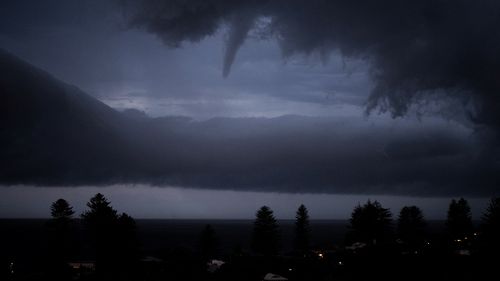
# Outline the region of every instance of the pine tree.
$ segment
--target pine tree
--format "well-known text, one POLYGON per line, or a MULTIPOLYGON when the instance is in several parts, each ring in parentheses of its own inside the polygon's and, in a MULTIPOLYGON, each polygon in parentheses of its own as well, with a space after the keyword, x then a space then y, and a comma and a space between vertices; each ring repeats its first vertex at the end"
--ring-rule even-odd
POLYGON ((71 225, 72 217, 74 213, 73 209, 67 201, 63 199, 59 199, 52 203, 50 208, 51 212, 52 219, 47 223, 52 232, 50 244, 52 249, 51 253, 54 258, 58 261, 63 261, 67 259, 69 255, 71 246, 71 225))
POLYGON ((132 217, 125 213, 123 213, 118 217, 117 226, 117 236, 115 240, 118 249, 117 254, 117 261, 123 266, 130 268, 137 265, 133 264, 138 261, 139 257, 139 242, 136 233, 137 226, 135 221, 132 217))
POLYGON ((415 206, 406 206, 401 209, 399 216, 397 227, 399 239, 411 250, 415 250, 422 246, 424 242, 425 234, 425 230, 426 224, 421 209, 415 206))
POLYGON ((119 217, 116 210, 111 207, 111 203, 101 193, 97 193, 87 204, 89 210, 83 213, 81 216, 86 227, 96 254, 96 269, 98 274, 102 276, 110 273, 116 270, 116 263, 119 258, 119 245, 118 238, 120 234, 119 232, 118 221, 119 217))
POLYGON ((448 234, 452 240, 460 240, 464 239, 472 234, 473 230, 471 211, 467 201, 463 198, 461 198, 457 201, 453 199, 450 204, 449 207, 446 224, 448 234))
POLYGON ((71 255, 72 251, 74 248, 74 241, 72 235, 72 217, 74 213, 73 209, 67 201, 63 199, 59 199, 52 203, 50 208, 52 219, 47 223, 50 231, 49 242, 50 251, 49 252, 50 263, 47 268, 50 278, 54 280, 62 280, 70 278, 70 274, 66 269, 66 264, 71 255))
POLYGON ((298 209, 296 213, 295 232, 295 238, 294 242, 295 250, 299 253, 304 254, 309 250, 310 236, 310 227, 308 211, 306 207, 302 204, 298 209))
POLYGON ((276 219, 274 217, 273 212, 268 206, 263 206, 258 210, 256 214, 256 218, 254 222, 253 236, 252 243, 252 249, 257 253, 265 255, 273 255, 277 253, 279 249, 279 242, 280 238, 279 229, 276 219))
POLYGON ((62 199, 58 199, 58 200, 51 204, 51 215, 54 220, 62 220, 67 221, 71 220, 74 213, 73 209, 66 200, 62 199))
POLYGON ((481 228, 482 232, 481 239, 481 247, 484 252, 491 253, 498 253, 500 250, 500 243, 499 239, 500 235, 500 197, 498 198, 492 198, 482 218, 482 223, 481 228))
POLYGON ((350 221, 351 235, 352 242, 363 242, 369 245, 381 244, 388 243, 392 237, 391 236, 391 230, 392 216, 389 209, 383 208, 380 203, 376 201, 372 202, 369 199, 363 206, 359 205, 355 207, 352 213, 350 221))
POLYGON ((83 214, 82 213, 82 218, 84 222, 94 227, 104 226, 110 223, 113 224, 118 218, 117 211, 112 208, 110 202, 101 193, 97 193, 94 197, 93 196, 87 204, 87 207, 90 209, 83 214))

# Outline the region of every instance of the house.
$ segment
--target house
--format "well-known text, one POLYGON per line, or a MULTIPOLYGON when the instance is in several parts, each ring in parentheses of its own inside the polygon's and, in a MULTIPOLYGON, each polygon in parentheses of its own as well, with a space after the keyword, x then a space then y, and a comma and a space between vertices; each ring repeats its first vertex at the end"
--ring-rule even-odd
POLYGON ((346 246, 345 249, 348 250, 354 251, 365 248, 368 245, 365 243, 360 242, 356 242, 354 243, 350 246, 346 246))
POLYGON ((225 264, 225 262, 220 260, 213 259, 208 262, 207 263, 207 271, 211 273, 213 273, 217 271, 221 266, 225 264))
POLYGON ((152 256, 147 256, 143 258, 140 260, 144 263, 159 263, 163 262, 163 260, 152 256))
POLYGON ((73 262, 69 262, 68 264, 73 270, 90 271, 95 271, 95 262, 91 261, 77 261, 73 262))
POLYGON ((276 274, 270 273, 268 273, 264 276, 263 281, 284 281, 288 280, 288 279, 282 276, 276 274))

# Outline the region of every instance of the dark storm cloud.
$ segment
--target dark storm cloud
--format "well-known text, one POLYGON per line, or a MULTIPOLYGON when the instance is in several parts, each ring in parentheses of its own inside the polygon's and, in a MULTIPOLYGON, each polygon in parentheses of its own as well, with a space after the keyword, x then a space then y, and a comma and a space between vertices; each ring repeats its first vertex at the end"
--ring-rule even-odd
POLYGON ((200 122, 184 117, 150 118, 134 110, 118 112, 90 97, 75 87, 61 82, 50 75, 2 51, 0 55, 0 145, 0 184, 69 185, 105 185, 119 183, 146 183, 156 185, 222 189, 291 192, 370 194, 394 194, 440 196, 461 195, 489 196, 495 193, 498 182, 499 168, 495 158, 484 155, 472 131, 457 123, 430 119, 424 127, 416 121, 390 122, 382 116, 369 119, 348 117, 323 118, 315 117, 285 116, 277 118, 216 118, 200 122))
POLYGON ((474 122, 487 125, 498 131, 500 127, 500 85, 499 81, 500 53, 500 3, 494 0, 478 1, 427 0, 409 1, 388 0, 380 1, 335 1, 319 0, 233 1, 219 0, 197 1, 163 1, 145 0, 133 5, 124 1, 132 26, 146 29, 157 35, 168 45, 179 46, 185 41, 195 42, 212 35, 222 28, 229 28, 229 36, 224 71, 225 76, 229 68, 228 64, 244 40, 250 26, 248 16, 254 21, 263 19, 264 24, 254 25, 255 33, 265 38, 273 38, 278 41, 285 56, 316 53, 326 55, 333 50, 339 50, 344 56, 365 59, 371 66, 371 72, 375 85, 367 104, 368 111, 378 108, 395 116, 402 116, 415 104, 430 102, 429 96, 449 96, 459 99, 474 122), (240 21, 233 19, 244 14, 240 21))
POLYGON ((369 194, 442 195, 460 194, 477 195, 487 195, 494 192, 497 171, 479 155, 469 131, 454 124, 439 123, 425 128, 400 126, 395 128, 383 123, 371 124, 360 119, 346 118, 312 118, 288 116, 274 119, 215 119, 199 123, 188 122, 181 131, 193 138, 192 147, 179 150, 185 151, 176 161, 182 168, 174 172, 167 182, 173 185, 251 190, 369 194))
MULTIPOLYGON (((200 122, 184 118, 150 118, 134 110, 120 113, 70 86, 0 50, 0 183, 67 186, 136 183, 218 189, 366 194, 398 194, 424 196, 473 195, 488 196, 497 193, 500 171, 496 137, 483 137, 484 131, 476 132, 456 123, 431 119, 422 124, 412 121, 399 123, 383 116, 372 116, 367 120, 358 118, 313 118, 289 116, 277 118, 218 118, 200 122)), ((458 97, 473 113, 473 120, 496 128, 497 101, 494 80, 496 64, 496 4, 490 1, 464 8, 464 2, 415 1, 411 3, 358 1, 356 6, 346 2, 326 1, 163 1, 127 2, 125 11, 133 26, 141 27, 157 35, 168 45, 176 47, 186 42, 198 42, 222 29, 226 31, 226 72, 246 37, 276 38, 285 56, 315 53, 325 56, 332 50, 340 50, 345 57, 363 59, 370 63, 375 86, 369 105, 385 105, 395 115, 402 115, 413 102, 430 102, 427 92, 458 97)), ((121 47, 148 42, 144 36, 126 37, 117 45, 106 43, 102 22, 82 31, 76 28, 60 34, 57 27, 67 28, 74 17, 61 7, 62 18, 46 15, 42 21, 29 22, 30 14, 42 16, 34 10, 24 16, 28 22, 17 20, 20 15, 0 8, 8 17, 0 17, 2 35, 29 37, 27 41, 19 41, 27 53, 45 46, 66 67, 64 73, 77 73, 82 68, 71 60, 89 62, 88 72, 101 77, 102 69, 113 64, 110 55, 120 53, 121 47), (46 34, 59 34, 57 42, 46 34)), ((194 52, 166 57, 155 49, 139 47, 123 54, 124 62, 118 69, 140 71, 144 61, 154 61, 171 70, 168 75, 152 67, 144 79, 162 80, 172 76, 169 84, 161 84, 161 90, 177 91, 179 96, 189 96, 177 84, 193 84, 213 77, 202 71, 174 74, 194 52), (130 63, 133 57, 141 63, 130 63)), ((324 86, 300 67, 300 77, 286 75, 278 79, 273 75, 259 79, 241 79, 223 94, 251 87, 245 83, 265 82, 258 86, 284 97, 301 81, 311 82, 299 85, 295 100, 322 102, 324 86), (307 99, 300 93, 309 90, 318 95, 307 99)), ((353 85, 345 85, 330 95, 344 103, 360 104, 358 100, 350 101, 353 85)), ((200 57, 213 55, 213 47, 205 54, 198 48, 189 68, 214 68, 210 61, 204 65, 195 64, 200 57)), ((262 75, 259 68, 266 68, 266 56, 261 62, 251 65, 249 74, 262 75)), ((55 11, 45 8, 47 15, 55 11)))
POLYGON ((236 54, 238 50, 243 44, 246 37, 249 31, 253 24, 254 18, 250 15, 244 15, 246 14, 239 15, 235 14, 231 22, 229 34, 228 34, 226 50, 224 58, 223 67, 223 76, 227 77, 230 71, 231 65, 233 64, 236 54))
MULTIPOLYGON (((205 119, 216 116, 278 116, 284 114, 331 115, 334 109, 328 109, 329 105, 346 103, 360 105, 365 101, 371 84, 363 62, 351 60, 344 68, 341 57, 337 54, 331 57, 328 64, 315 64, 317 57, 291 58, 284 63, 277 43, 272 40, 258 40, 254 31, 250 32, 247 39, 239 32, 243 27, 233 29, 226 25, 224 31, 197 44, 180 44, 184 48, 168 48, 154 35, 139 29, 125 28, 127 23, 115 0, 64 1, 6 0, 0 2, 0 47, 5 49, 48 71, 66 82, 77 85, 86 92, 114 107, 122 108, 133 107, 143 109, 153 116, 160 116, 168 114, 192 116, 197 119, 205 119), (235 47, 244 38, 244 47, 238 53, 231 77, 225 80, 222 75, 224 56, 230 61, 230 52, 223 52, 231 41, 235 47), (116 102, 120 99, 128 99, 128 103, 116 102), (159 104, 168 104, 164 108, 159 104)), ((253 30, 267 22, 260 20, 254 21, 254 12, 249 8, 228 17, 227 21, 254 26, 253 30)), ((203 26, 211 26, 204 21, 203 26)), ((177 41, 169 37, 169 41, 177 41)))

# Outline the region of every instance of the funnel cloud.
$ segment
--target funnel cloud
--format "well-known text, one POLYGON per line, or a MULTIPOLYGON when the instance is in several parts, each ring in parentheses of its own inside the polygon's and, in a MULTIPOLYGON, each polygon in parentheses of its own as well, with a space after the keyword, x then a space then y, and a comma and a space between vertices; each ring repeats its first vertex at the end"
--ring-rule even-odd
POLYGON ((496 1, 416 1, 258 0, 246 1, 216 0, 62 1, 4 0, 0 7, 0 185, 55 186, 63 188, 80 186, 139 185, 244 192, 380 195, 427 197, 471 196, 484 198, 497 194, 500 181, 500 107, 499 103, 500 35, 500 4, 496 1))
POLYGON ((337 50, 345 57, 365 60, 370 66, 371 77, 375 84, 367 101, 367 111, 389 112, 396 117, 404 116, 412 107, 432 103, 437 99, 450 98, 458 101, 474 123, 487 126, 498 133, 500 129, 500 85, 498 81, 500 38, 500 2, 491 0, 477 2, 465 1, 437 1, 431 0, 399 1, 395 0, 373 1, 326 1, 322 0, 232 1, 219 0, 197 1, 159 1, 143 0, 134 8, 125 5, 133 27, 142 28, 156 35, 169 45, 178 46, 185 41, 195 42, 213 35, 224 26, 229 25, 229 38, 224 58, 223 77, 227 76, 238 48, 242 45, 249 30, 256 32, 265 39, 276 40, 281 47, 283 56, 288 57, 303 54, 307 55, 319 53, 324 55, 337 50), (252 27, 245 16, 235 20, 235 15, 252 14, 255 19, 268 18, 267 24, 252 27))
POLYGON ((253 22, 253 18, 248 15, 234 16, 230 25, 230 31, 228 32, 228 36, 226 44, 226 49, 224 57, 223 70, 223 77, 227 77, 229 75, 231 67, 234 61, 239 48, 242 46, 250 29, 251 29, 253 22))

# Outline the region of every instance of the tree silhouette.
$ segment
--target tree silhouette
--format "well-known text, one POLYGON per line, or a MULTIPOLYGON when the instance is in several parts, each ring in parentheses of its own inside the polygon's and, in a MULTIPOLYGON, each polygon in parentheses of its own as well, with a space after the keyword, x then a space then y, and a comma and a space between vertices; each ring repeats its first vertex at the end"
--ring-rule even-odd
POLYGON ((52 218, 49 222, 49 226, 53 229, 53 247, 54 245, 53 252, 61 258, 65 259, 67 257, 71 241, 70 232, 71 232, 70 225, 74 213, 73 209, 67 201, 63 199, 59 199, 51 204, 51 214, 52 218))
POLYGON ((447 217, 446 226, 449 237, 453 240, 461 240, 469 236, 473 231, 471 211, 467 201, 463 198, 460 198, 458 201, 452 200, 449 206, 447 217))
POLYGON ((355 207, 352 213, 350 221, 351 234, 351 239, 354 242, 362 242, 371 245, 384 244, 390 242, 392 229, 391 231, 392 216, 389 209, 383 208, 380 203, 376 201, 372 202, 369 199, 363 206, 359 205, 355 207))
POLYGON ((106 274, 113 270, 113 263, 117 255, 117 246, 115 242, 118 233, 117 232, 118 218, 117 211, 112 208, 110 202, 101 193, 97 193, 87 204, 89 210, 83 213, 81 216, 86 227, 90 235, 91 243, 93 244, 96 256, 96 271, 101 274, 106 274))
POLYGON ((268 206, 263 206, 257 211, 256 216, 254 223, 252 245, 252 249, 257 253, 265 255, 273 255, 277 253, 279 249, 279 243, 280 237, 279 228, 276 220, 274 217, 273 212, 268 206))
POLYGON ((210 224, 207 224, 201 233, 200 238, 200 248, 201 256, 203 260, 207 260, 211 258, 216 254, 217 248, 217 242, 216 235, 214 230, 210 224))
POLYGON ((496 198, 492 198, 485 212, 482 217, 482 223, 481 227, 482 233, 481 238, 482 250, 490 254, 494 253, 498 253, 500 250, 500 197, 496 198))
POLYGON ((86 205, 90 209, 82 214, 82 218, 89 226, 96 227, 104 227, 107 225, 115 223, 118 218, 117 211, 112 208, 110 202, 101 193, 97 193, 94 197, 93 196, 86 205))
POLYGON ((296 213, 295 231, 295 235, 294 246, 297 253, 304 254, 309 250, 310 234, 310 227, 308 211, 306 207, 302 204, 298 209, 296 213))
POLYGON ((423 245, 425 236, 425 230, 426 224, 421 209, 415 206, 406 206, 401 209, 398 219, 397 227, 398 233, 398 238, 411 250, 415 250, 419 248, 423 245))
POLYGON ((50 278, 54 280, 61 280, 69 278, 69 271, 68 273, 66 264, 71 254, 73 248, 72 229, 72 217, 74 213, 73 209, 67 201, 63 199, 59 199, 52 203, 50 208, 52 219, 47 223, 50 230, 49 243, 50 250, 49 253, 51 265, 47 268, 51 272, 50 278))
POLYGON ((110 278, 110 274, 114 274, 112 278, 116 278, 117 275, 127 275, 131 268, 130 264, 134 262, 138 255, 137 251, 136 226, 133 218, 124 213, 119 216, 116 210, 112 208, 111 204, 102 194, 98 193, 87 203, 88 210, 82 214, 82 218, 87 229, 91 237, 91 241, 95 247, 96 259, 96 269, 100 276, 106 278, 110 278))
POLYGON ((137 227, 134 219, 126 213, 122 213, 118 218, 117 226, 117 230, 118 234, 115 240, 117 244, 118 252, 117 262, 121 265, 122 268, 129 268, 133 267, 139 258, 139 244, 136 232, 137 227))
POLYGON ((71 220, 74 213, 73 209, 66 200, 62 199, 58 199, 58 200, 51 204, 51 215, 54 220, 64 221, 68 222, 67 221, 71 220))

